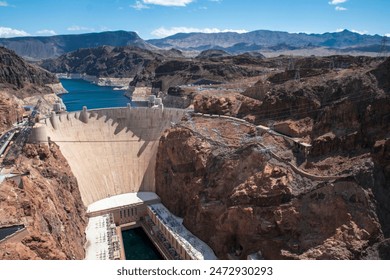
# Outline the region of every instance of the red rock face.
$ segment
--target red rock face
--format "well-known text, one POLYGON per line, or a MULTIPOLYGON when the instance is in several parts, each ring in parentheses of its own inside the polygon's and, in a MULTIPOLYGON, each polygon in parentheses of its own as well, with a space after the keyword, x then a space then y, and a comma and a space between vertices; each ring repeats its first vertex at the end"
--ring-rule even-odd
POLYGON ((4 131, 10 127, 16 122, 18 117, 21 118, 23 114, 23 108, 14 101, 17 99, 7 92, 1 91, 0 89, 0 132, 4 131))
POLYGON ((183 217, 185 226, 211 246, 219 258, 226 259, 231 258, 246 259, 249 254, 260 252, 265 259, 342 259, 383 258, 388 243, 383 238, 390 238, 390 217, 387 206, 390 200, 388 141, 390 103, 386 80, 388 61, 376 68, 366 64, 347 69, 308 74, 299 82, 294 81, 260 82, 246 93, 247 96, 217 97, 203 95, 195 97, 195 110, 204 113, 236 116, 255 123, 267 124, 272 118, 275 129, 280 128, 284 134, 303 138, 312 145, 311 155, 305 158, 293 151, 292 146, 280 137, 265 135, 259 139, 247 126, 239 125, 233 120, 199 117, 188 119, 177 127, 169 130, 161 139, 157 160, 156 172, 157 192, 166 206, 177 215, 183 217), (337 176, 339 178, 315 180, 307 173, 320 176, 337 176))
POLYGON ((7 181, 1 184, 0 195, 0 217, 1 225, 24 224, 28 231, 28 235, 19 241, 0 244, 0 259, 83 259, 85 255, 84 249, 85 237, 84 233, 86 225, 85 210, 78 188, 76 179, 72 174, 69 166, 56 145, 51 145, 51 147, 34 145, 26 145, 23 154, 16 160, 17 172, 25 173, 29 171, 30 175, 22 177, 23 185, 17 186, 13 181, 7 181))

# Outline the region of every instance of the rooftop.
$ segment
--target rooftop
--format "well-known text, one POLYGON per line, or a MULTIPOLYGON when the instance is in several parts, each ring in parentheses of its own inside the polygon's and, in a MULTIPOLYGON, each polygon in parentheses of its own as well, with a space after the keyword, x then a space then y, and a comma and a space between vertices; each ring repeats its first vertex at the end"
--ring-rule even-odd
POLYGON ((151 192, 139 192, 137 193, 128 193, 109 197, 98 201, 93 203, 88 206, 87 213, 91 213, 104 210, 113 209, 129 205, 136 204, 147 203, 145 204, 155 203, 161 199, 155 193, 151 192))
POLYGON ((183 220, 175 216, 161 203, 150 205, 148 206, 156 215, 163 223, 173 235, 177 241, 183 245, 189 255, 198 260, 218 260, 214 253, 212 249, 205 243, 185 228, 183 224, 182 225, 183 220))

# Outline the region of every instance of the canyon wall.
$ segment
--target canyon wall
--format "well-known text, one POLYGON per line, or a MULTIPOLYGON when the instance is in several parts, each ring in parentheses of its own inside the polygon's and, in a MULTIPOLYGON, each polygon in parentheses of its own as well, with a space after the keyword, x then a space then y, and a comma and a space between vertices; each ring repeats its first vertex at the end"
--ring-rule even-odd
POLYGON ((84 233, 87 222, 85 215, 86 210, 82 202, 76 179, 73 175, 68 164, 55 144, 49 146, 43 145, 33 145, 27 144, 16 162, 16 167, 13 173, 22 174, 22 178, 7 179, 0 185, 0 227, 23 224, 27 230, 24 236, 18 240, 0 242, 0 259, 44 259, 48 260, 63 259, 84 259, 85 255, 84 249, 85 237, 84 233))
POLYGON ((382 226, 377 214, 379 207, 367 182, 357 180, 352 176, 341 176, 340 179, 316 181, 296 172, 288 165, 275 159, 270 155, 270 151, 279 154, 282 158, 283 152, 270 137, 256 135, 255 129, 236 121, 223 118, 213 118, 195 117, 167 131, 161 139, 156 163, 156 190, 162 201, 174 214, 184 218, 184 225, 211 247, 220 259, 246 259, 248 255, 258 252, 264 259, 358 259, 366 256, 366 250, 374 244, 383 240, 382 226))

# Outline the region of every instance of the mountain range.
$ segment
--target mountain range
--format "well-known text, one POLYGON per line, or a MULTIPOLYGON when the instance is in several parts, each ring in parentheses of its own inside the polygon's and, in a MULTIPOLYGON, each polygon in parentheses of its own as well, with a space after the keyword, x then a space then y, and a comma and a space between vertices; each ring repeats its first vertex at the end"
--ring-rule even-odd
POLYGON ((213 48, 229 50, 233 52, 249 51, 267 49, 286 49, 306 48, 321 47, 337 49, 364 47, 378 45, 382 45, 383 37, 378 35, 364 35, 346 30, 339 32, 319 34, 291 33, 276 31, 258 30, 253 32, 243 33, 236 33, 232 32, 220 33, 180 33, 163 39, 149 40, 149 43, 161 48, 176 48, 184 50, 204 50, 213 48))
POLYGON ((109 31, 111 32, 92 33, 73 35, 61 35, 42 37, 44 36, 33 37, 0 38, 0 46, 3 46, 14 51, 19 55, 31 60, 38 60, 62 56, 60 55, 83 48, 92 48, 106 45, 113 46, 134 46, 146 49, 155 49, 155 47, 147 43, 134 32, 120 31, 109 31))
POLYGON ((229 53, 235 54, 247 52, 260 52, 277 53, 282 51, 324 49, 343 54, 363 53, 378 53, 390 50, 386 45, 386 38, 378 35, 364 35, 346 30, 338 32, 319 34, 293 33, 264 30, 259 30, 246 33, 227 32, 223 33, 181 33, 161 39, 143 40, 135 32, 121 31, 114 31, 73 35, 60 35, 44 37, 32 37, 0 38, 0 45, 5 47, 30 60, 38 60, 58 57, 63 54, 83 48, 90 48, 108 45, 116 47, 121 46, 132 46, 151 50, 175 48, 184 51, 194 51, 198 53, 202 51, 212 49, 223 50, 229 53))

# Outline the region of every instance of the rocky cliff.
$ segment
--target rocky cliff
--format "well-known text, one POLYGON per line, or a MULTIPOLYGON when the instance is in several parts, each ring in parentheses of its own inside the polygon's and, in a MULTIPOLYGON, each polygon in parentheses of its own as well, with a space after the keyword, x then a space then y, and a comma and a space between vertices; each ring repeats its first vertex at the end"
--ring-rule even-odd
POLYGON ((46 106, 46 109, 51 109, 56 97, 54 96, 53 86, 57 91, 62 91, 62 86, 59 82, 56 76, 37 66, 28 63, 13 52, 0 46, 0 131, 3 131, 17 121, 17 118, 22 116, 23 112, 23 105, 27 104, 34 106, 41 97, 44 101, 42 107, 46 106))
POLYGON ((121 47, 101 46, 103 47, 81 49, 65 54, 58 58, 43 61, 40 65, 49 71, 56 73, 74 73, 85 74, 98 77, 127 78, 131 78, 133 77, 151 64, 159 63, 164 59, 165 55, 169 55, 170 51, 163 51, 162 53, 154 52, 148 50, 130 46, 126 47, 121 47))
POLYGON ((0 227, 17 224, 24 224, 28 233, 21 240, 0 243, 0 259, 44 259, 48 260, 63 259, 83 259, 85 255, 84 249, 85 237, 84 232, 86 227, 85 208, 82 202, 76 179, 72 174, 69 166, 56 145, 52 144, 51 146, 27 145, 24 149, 23 154, 17 159, 15 173, 26 174, 22 178, 22 182, 19 184, 9 179, 1 184, 0 193, 0 227))
POLYGON ((340 259, 387 258, 390 217, 390 213, 387 206, 390 201, 389 133, 390 129, 389 68, 390 58, 385 61, 363 58, 338 57, 333 58, 304 58, 295 66, 263 75, 257 84, 242 93, 220 95, 198 94, 195 98, 195 110, 206 114, 229 115, 248 120, 247 124, 231 119, 201 116, 189 118, 166 133, 160 141, 156 170, 157 190, 164 204, 177 215, 183 217, 185 225, 213 248, 220 258, 244 259, 250 254, 260 252, 264 259, 340 259), (312 144, 310 155, 299 152, 289 139, 281 135, 265 133, 261 135, 249 123, 267 125, 283 134, 295 137, 312 144))
MULTIPOLYGON (((346 177, 335 180, 314 181, 296 172, 289 166, 273 157, 269 148, 272 140, 259 138, 256 134, 254 128, 232 120, 195 117, 166 132, 160 142, 156 168, 157 192, 166 206, 175 214, 184 218, 184 225, 213 248, 218 257, 225 259, 245 259, 250 254, 259 252, 264 259, 358 259, 366 256, 366 249, 383 239, 382 227, 378 215, 379 207, 373 195, 373 190, 366 182, 357 180, 353 177, 346 177)), ((281 150, 274 149, 274 153, 282 154, 281 150)))
POLYGON ((0 88, 11 87, 16 90, 24 89, 24 91, 18 91, 18 97, 25 97, 28 91, 32 91, 37 88, 39 91, 46 90, 47 92, 51 92, 50 88, 45 88, 47 84, 52 84, 59 83, 58 79, 52 74, 34 65, 30 64, 26 62, 12 51, 2 47, 0 47, 0 88))
MULTIPOLYGON (((198 87, 214 85, 221 85, 230 82, 260 75, 263 70, 262 58, 245 55, 233 56, 214 56, 205 54, 197 58, 170 58, 145 69, 142 73, 138 74, 130 84, 133 87, 147 86, 153 88, 156 94, 161 91, 171 97, 180 94, 185 93, 186 90, 174 89, 179 86, 187 86, 198 87)), ((188 97, 184 96, 184 99, 188 97)))

